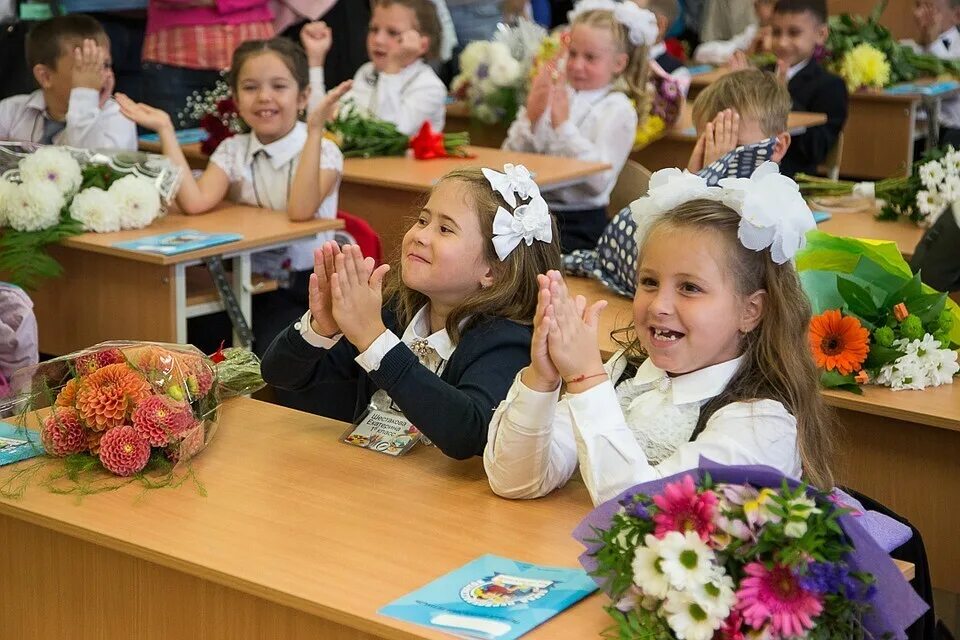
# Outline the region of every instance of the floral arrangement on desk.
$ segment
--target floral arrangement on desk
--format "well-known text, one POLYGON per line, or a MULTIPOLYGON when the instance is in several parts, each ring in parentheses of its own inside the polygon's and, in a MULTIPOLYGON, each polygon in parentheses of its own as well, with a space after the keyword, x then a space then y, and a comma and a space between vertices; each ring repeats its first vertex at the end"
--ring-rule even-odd
POLYGON ((830 31, 826 47, 829 59, 828 66, 845 80, 849 89, 853 91, 863 88, 881 88, 900 82, 911 81, 923 76, 960 75, 960 61, 939 59, 931 54, 917 52, 908 45, 897 42, 888 30, 878 22, 889 0, 880 0, 868 17, 843 13, 833 16, 829 20, 830 31))
MULTIPOLYGON (((53 491, 82 494, 99 492, 123 486, 111 481, 111 475, 140 481, 147 488, 166 486, 174 481, 173 469, 199 453, 214 437, 218 409, 223 399, 252 392, 264 386, 255 354, 237 348, 220 351, 209 359, 193 346, 139 342, 106 342, 17 372, 12 382, 22 408, 19 418, 20 427, 25 429, 32 413, 50 407, 39 421, 41 442, 47 455, 65 460, 46 482, 53 491)), ((25 488, 24 476, 15 476, 0 488, 0 494, 18 494, 25 488)), ((40 470, 45 461, 23 471, 40 470)))
POLYGON ((107 232, 146 227, 163 212, 173 196, 179 183, 179 172, 164 157, 120 152, 110 155, 103 152, 55 146, 41 146, 24 143, 5 143, 0 146, 0 270, 13 282, 26 288, 34 288, 41 278, 57 276, 60 271, 59 265, 45 250, 45 246, 86 231, 107 232))
POLYGON ((400 132, 394 124, 364 113, 347 101, 334 120, 326 123, 328 134, 339 146, 345 157, 369 157, 403 155, 411 149, 415 158, 424 160, 428 159, 452 157, 468 157, 464 147, 469 144, 469 134, 465 132, 453 133, 434 132, 429 122, 425 121, 416 136, 408 136, 400 132))
POLYGON ((960 151, 950 146, 944 148, 935 148, 925 153, 922 159, 914 163, 909 176, 889 178, 876 182, 857 182, 829 179, 800 173, 796 177, 802 193, 808 197, 858 196, 882 201, 877 218, 883 220, 893 220, 904 217, 917 224, 932 226, 947 207, 960 198, 960 151))
POLYGON ((886 637, 885 633, 901 632, 926 609, 889 557, 831 496, 789 481, 774 470, 762 467, 724 467, 702 460, 698 470, 639 485, 595 509, 573 534, 588 548, 580 561, 613 600, 606 610, 615 622, 605 636, 625 640, 657 639, 716 640, 807 638, 844 640, 886 637))
POLYGON ((862 384, 876 384, 896 389, 918 389, 952 383, 960 367, 957 350, 960 342, 960 309, 948 296, 922 284, 920 274, 913 275, 894 243, 834 237, 819 231, 807 235, 807 246, 797 256, 797 266, 804 289, 810 299, 815 315, 809 327, 809 341, 815 361, 822 371, 821 384, 828 388, 838 388, 860 393, 862 384))
POLYGON ((206 139, 201 142, 201 152, 209 156, 213 153, 222 141, 239 133, 249 132, 249 128, 239 114, 229 86, 225 80, 218 80, 212 89, 202 92, 195 92, 187 98, 185 107, 177 114, 181 129, 196 124, 208 134, 206 139))

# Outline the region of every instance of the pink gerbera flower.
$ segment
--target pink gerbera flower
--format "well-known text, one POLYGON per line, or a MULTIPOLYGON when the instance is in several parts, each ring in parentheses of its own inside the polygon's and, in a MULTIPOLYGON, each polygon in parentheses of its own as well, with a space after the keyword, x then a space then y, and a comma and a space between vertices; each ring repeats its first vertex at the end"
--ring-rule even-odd
POLYGON ((662 495, 655 496, 653 500, 660 511, 654 515, 655 530, 654 535, 661 540, 670 531, 695 531, 704 542, 708 542, 714 529, 714 513, 718 501, 716 496, 711 490, 698 494, 691 475, 686 475, 680 482, 667 484, 662 495))
POLYGON ((777 564, 771 569, 767 569, 761 562, 753 562, 746 565, 744 569, 748 576, 741 581, 741 586, 736 595, 738 602, 736 606, 742 613, 745 622, 754 629, 759 629, 768 623, 771 634, 775 638, 802 636, 815 625, 813 619, 821 613, 823 605, 817 595, 803 588, 795 574, 787 567, 777 564))

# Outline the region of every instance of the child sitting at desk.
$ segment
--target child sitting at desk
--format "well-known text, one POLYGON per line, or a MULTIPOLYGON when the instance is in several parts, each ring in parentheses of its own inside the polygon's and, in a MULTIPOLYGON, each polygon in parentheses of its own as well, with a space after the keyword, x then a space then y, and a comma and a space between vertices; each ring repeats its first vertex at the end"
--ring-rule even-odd
POLYGON ((795 137, 781 164, 783 175, 792 176, 800 172, 814 174, 836 144, 847 118, 848 95, 845 83, 841 78, 825 70, 813 56, 818 45, 823 46, 828 36, 826 0, 778 0, 774 11, 772 32, 774 52, 778 60, 778 74, 784 75, 793 103, 793 110, 827 114, 827 122, 823 125, 808 128, 804 133, 795 137))
POLYGON ((21 368, 37 364, 39 358, 37 321, 33 309, 33 303, 24 290, 10 283, 0 282, 0 399, 7 397, 12 391, 13 374, 21 368))
MULTIPOLYGON (((747 68, 723 76, 700 93, 693 105, 693 120, 700 134, 688 166, 689 171, 704 176, 712 186, 724 177, 747 177, 764 161, 780 162, 790 145, 791 138, 786 128, 791 102, 785 86, 772 73, 747 68)), ((636 238, 637 220, 628 206, 610 221, 594 249, 576 251, 564 256, 564 267, 567 273, 596 278, 621 295, 632 297, 636 291, 636 283, 638 247, 636 238)))
MULTIPOLYGON (((164 154, 185 171, 176 202, 187 215, 207 213, 226 198, 239 203, 286 212, 291 221, 336 217, 339 184, 343 169, 343 157, 335 143, 324 138, 324 123, 332 117, 338 99, 349 89, 349 80, 325 96, 306 124, 298 120, 299 113, 306 107, 309 93, 307 57, 302 47, 284 38, 247 41, 234 51, 229 80, 240 116, 250 127, 252 132, 227 138, 216 148, 204 173, 195 180, 179 144, 169 114, 117 94, 123 113, 144 127, 158 132, 164 154)), ((298 315, 307 300, 307 282, 312 271, 313 251, 333 234, 321 234, 278 249, 254 254, 252 270, 279 280, 282 289, 254 297, 253 326, 255 351, 262 353, 276 334, 298 315)))
POLYGON ((651 63, 658 65, 660 70, 676 79, 680 80, 679 85, 686 95, 690 82, 690 73, 682 61, 667 51, 667 47, 664 41, 668 29, 677 21, 680 11, 678 0, 633 0, 642 8, 648 9, 656 16, 658 28, 658 36, 656 42, 650 47, 649 56, 651 63))
POLYGON ((318 413, 343 420, 352 416, 335 415, 345 383, 353 383, 354 421, 377 420, 414 426, 446 455, 462 460, 483 453, 491 412, 504 397, 516 373, 529 362, 531 331, 537 300, 537 274, 560 265, 557 230, 538 188, 523 165, 506 165, 504 174, 486 169, 454 170, 441 178, 403 239, 400 259, 392 266, 377 267, 350 244, 341 250, 331 241, 316 253, 315 275, 310 278, 310 305, 306 314, 277 337, 262 360, 263 379, 277 387, 313 395, 318 413), (386 272, 391 271, 384 293, 382 286, 386 272))
MULTIPOLYGON (((436 8, 430 0, 375 0, 366 41, 369 60, 356 71, 352 88, 344 97, 344 102, 352 102, 358 109, 395 124, 401 133, 413 136, 427 120, 437 132, 444 128, 447 88, 425 60, 438 59, 441 34, 436 8)), ((322 21, 304 25, 301 36, 309 57, 311 85, 316 93, 314 101, 325 93, 324 66, 334 35, 322 21)))
MULTIPOLYGON (((960 20, 960 0, 917 0, 915 4, 914 15, 919 31, 919 44, 927 52, 944 59, 960 59, 960 29, 957 25, 960 20)), ((960 96, 942 100, 940 118, 941 125, 939 135, 940 146, 951 145, 960 149, 960 96)))
POLYGON ((112 96, 115 80, 111 65, 110 42, 101 25, 93 18, 80 14, 55 17, 37 24, 28 33, 26 41, 26 60, 40 89, 29 94, 13 96, 0 101, 0 140, 23 141, 96 149, 116 149, 135 150, 137 146, 136 128, 133 122, 123 116, 112 96))
POLYGON ((546 197, 560 229, 560 241, 563 252, 593 247, 607 222, 606 208, 617 178, 633 146, 639 117, 645 117, 651 100, 648 90, 648 49, 657 39, 657 23, 655 15, 631 2, 617 3, 612 0, 593 0, 577 5, 570 13, 569 43, 565 55, 565 68, 544 64, 532 84, 525 107, 520 109, 503 144, 504 149, 535 152, 609 164, 612 168, 570 186, 552 191, 546 197))

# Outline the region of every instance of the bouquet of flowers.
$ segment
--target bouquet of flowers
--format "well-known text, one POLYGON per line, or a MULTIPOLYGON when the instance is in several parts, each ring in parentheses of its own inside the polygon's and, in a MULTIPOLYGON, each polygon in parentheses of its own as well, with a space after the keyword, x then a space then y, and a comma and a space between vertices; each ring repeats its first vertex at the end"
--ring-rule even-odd
POLYGON ((211 155, 223 140, 239 133, 246 133, 250 129, 240 116, 228 84, 223 80, 218 80, 213 89, 203 92, 195 92, 187 98, 186 107, 177 114, 181 128, 192 126, 196 123, 209 135, 201 144, 201 151, 207 155, 211 155))
POLYGON ((853 518, 826 494, 788 480, 774 470, 764 467, 723 467, 701 459, 700 469, 634 487, 594 510, 573 534, 588 548, 580 561, 613 599, 606 609, 614 623, 607 636, 627 640, 653 639, 726 640, 752 638, 808 638, 846 640, 893 635, 904 638, 903 630, 927 609, 889 557, 853 518))
POLYGON ((805 290, 816 314, 809 327, 809 341, 815 361, 822 370, 821 385, 830 388, 840 388, 860 393, 860 385, 870 383, 901 389, 919 389, 951 383, 959 370, 957 348, 960 341, 960 308, 943 293, 938 293, 921 283, 920 273, 913 276, 894 244, 834 237, 820 232, 810 232, 807 238, 807 246, 797 256, 797 267, 805 290))
POLYGON ((831 16, 829 22, 830 30, 826 47, 828 52, 828 66, 845 80, 851 91, 864 87, 882 88, 891 84, 908 81, 924 76, 936 76, 944 74, 960 75, 960 61, 940 59, 930 54, 919 53, 909 46, 897 42, 886 28, 879 24, 879 20, 889 0, 880 0, 868 17, 845 14, 831 16))
POLYGON ((176 192, 180 177, 179 171, 162 156, 118 152, 113 155, 88 150, 54 146, 40 146, 27 143, 2 143, 0 147, 0 270, 11 281, 25 288, 33 288, 41 278, 59 274, 59 264, 43 250, 47 245, 87 231, 108 232, 146 227, 161 214, 176 192))
POLYGON ((209 444, 216 431, 218 409, 223 399, 239 394, 252 393, 263 386, 256 356, 238 349, 220 352, 210 359, 193 346, 142 342, 107 342, 18 371, 12 382, 21 410, 18 421, 21 428, 38 425, 43 448, 49 456, 65 459, 65 473, 55 473, 50 481, 71 480, 66 489, 54 481, 50 486, 56 490, 86 493, 102 488, 103 473, 142 481, 146 487, 163 486, 154 476, 170 471, 173 465, 189 460, 209 444))
POLYGON ((960 152, 950 146, 931 150, 924 154, 923 158, 914 164, 910 176, 889 178, 876 182, 857 182, 829 179, 800 173, 796 177, 802 193, 811 197, 852 195, 879 199, 883 202, 877 217, 882 220, 894 220, 902 216, 916 223, 931 226, 948 206, 960 198, 960 152))
POLYGON ((400 132, 394 124, 364 113, 353 104, 347 103, 339 112, 335 120, 326 123, 327 130, 346 157, 367 157, 403 155, 411 148, 416 159, 426 159, 452 157, 467 157, 467 152, 462 148, 469 144, 469 136, 466 132, 445 134, 441 132, 434 132, 429 122, 425 121, 417 135, 410 137, 400 132))

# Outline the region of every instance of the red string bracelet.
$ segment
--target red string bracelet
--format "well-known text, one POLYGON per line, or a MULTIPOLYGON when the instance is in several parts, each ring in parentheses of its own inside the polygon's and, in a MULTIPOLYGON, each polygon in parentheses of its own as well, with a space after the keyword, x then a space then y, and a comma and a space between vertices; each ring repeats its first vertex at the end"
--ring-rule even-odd
POLYGON ((601 373, 589 374, 583 374, 572 378, 565 381, 568 384, 577 383, 593 378, 603 376, 607 376, 607 372, 599 372, 601 373))

